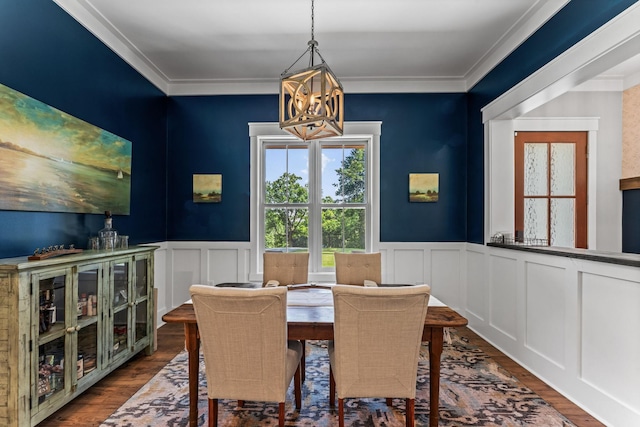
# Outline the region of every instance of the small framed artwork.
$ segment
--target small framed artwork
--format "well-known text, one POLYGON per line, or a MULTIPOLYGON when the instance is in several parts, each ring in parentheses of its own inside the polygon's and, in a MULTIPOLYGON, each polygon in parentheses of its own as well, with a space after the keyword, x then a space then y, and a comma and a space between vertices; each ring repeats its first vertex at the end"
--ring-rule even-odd
POLYGON ((193 174, 193 203, 217 203, 221 202, 222 194, 222 174, 193 174))
POLYGON ((437 202, 439 197, 439 173, 409 173, 409 202, 437 202))

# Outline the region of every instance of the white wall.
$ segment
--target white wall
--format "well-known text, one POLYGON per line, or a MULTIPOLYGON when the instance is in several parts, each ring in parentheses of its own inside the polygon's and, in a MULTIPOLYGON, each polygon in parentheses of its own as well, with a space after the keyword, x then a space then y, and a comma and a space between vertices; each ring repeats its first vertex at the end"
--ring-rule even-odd
POLYGON ((465 315, 469 321, 469 327, 554 388, 609 426, 640 426, 640 368, 638 362, 640 358, 640 269, 627 266, 469 244, 466 257, 466 293, 467 305, 465 315))
MULTIPOLYGON (((162 325, 161 316, 190 298, 188 290, 191 284, 217 284, 227 282, 262 282, 261 271, 258 278, 250 277, 250 242, 163 242, 155 253, 155 286, 158 290, 158 303, 156 308, 160 325, 162 325)), ((465 279, 464 270, 459 267, 463 264, 466 243, 381 243, 379 247, 382 255, 382 280, 386 283, 426 283, 432 286, 432 294, 456 309, 462 308, 464 304, 462 299, 465 279)), ((331 283, 335 281, 335 274, 325 281, 331 283)))

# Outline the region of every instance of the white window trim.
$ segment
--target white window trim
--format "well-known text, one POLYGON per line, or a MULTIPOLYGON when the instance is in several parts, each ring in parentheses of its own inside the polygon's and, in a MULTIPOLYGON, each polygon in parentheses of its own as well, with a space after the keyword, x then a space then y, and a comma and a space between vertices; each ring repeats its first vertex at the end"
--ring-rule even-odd
MULTIPOLYGON (((260 160, 262 141, 277 139, 295 139, 295 137, 280 129, 278 123, 249 123, 251 175, 250 196, 250 264, 249 281, 262 281, 262 255, 258 239, 260 223, 259 218, 259 197, 261 193, 263 172, 261 158, 260 160)), ((371 198, 370 206, 371 226, 367 237, 372 252, 378 251, 380 239, 380 140, 382 122, 374 121, 370 122, 344 122, 344 135, 335 139, 352 138, 366 139, 369 146, 368 166, 369 194, 371 198)), ((335 282, 335 272, 310 272, 308 280, 315 282, 335 282)))

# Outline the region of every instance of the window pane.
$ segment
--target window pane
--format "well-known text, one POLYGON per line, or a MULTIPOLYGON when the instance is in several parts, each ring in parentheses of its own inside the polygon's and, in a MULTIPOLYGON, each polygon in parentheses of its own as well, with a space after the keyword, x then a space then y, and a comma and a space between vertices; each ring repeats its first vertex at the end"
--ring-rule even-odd
POLYGON ((267 146, 265 150, 265 187, 266 191, 265 198, 265 203, 308 203, 308 150, 306 146, 287 146, 267 146))
POLYGON ((547 157, 547 144, 535 143, 524 143, 524 196, 531 196, 547 195, 547 178, 548 174, 547 157))
POLYGON ((329 203, 333 202, 338 203, 342 202, 349 203, 365 203, 365 180, 366 176, 365 165, 365 145, 351 144, 339 147, 331 146, 324 146, 322 150, 322 195, 324 203, 329 203), (325 199, 331 196, 331 200, 325 199))
POLYGON ((336 208, 326 208, 322 210, 322 245, 323 249, 322 264, 323 267, 329 267, 334 266, 333 252, 340 252, 365 251, 365 210, 357 208, 350 209, 336 208))
POLYGON ((524 238, 528 240, 539 239, 547 239, 547 226, 548 222, 547 213, 547 207, 548 199, 544 198, 543 199, 525 198, 524 233, 524 238))
POLYGON ((575 181, 574 171, 575 169, 575 143, 551 143, 551 195, 557 195, 572 196, 576 193, 574 187, 575 181))
POLYGON ((551 246, 575 247, 575 239, 574 234, 575 226, 574 222, 575 216, 575 199, 571 198, 565 199, 551 199, 551 246))
POLYGON ((265 211, 264 232, 265 240, 264 244, 265 250, 279 250, 286 251, 308 249, 308 209, 272 208, 267 208, 265 211))
POLYGON ((339 186, 340 185, 338 172, 342 163, 343 155, 343 151, 342 147, 337 148, 324 146, 322 149, 321 167, 322 191, 322 201, 325 203, 334 203, 339 196, 343 193, 339 186))

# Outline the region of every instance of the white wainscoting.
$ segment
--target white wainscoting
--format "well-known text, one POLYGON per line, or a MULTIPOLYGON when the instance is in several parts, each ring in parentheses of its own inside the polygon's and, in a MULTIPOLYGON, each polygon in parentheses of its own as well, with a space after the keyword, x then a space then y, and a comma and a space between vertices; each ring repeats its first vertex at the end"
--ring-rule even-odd
MULTIPOLYGON (((189 299, 188 289, 193 284, 213 284, 227 282, 261 281, 261 275, 250 275, 252 255, 249 242, 180 242, 172 241, 159 243, 160 248, 155 252, 155 285, 158 290, 157 314, 161 326, 161 316, 189 299)), ((457 310, 463 306, 464 262, 466 243, 448 243, 383 243, 378 246, 382 256, 382 278, 384 283, 426 283, 431 286, 433 295, 457 310)), ((335 282, 335 275, 319 274, 309 278, 318 282, 335 282)))
POLYGON ((640 269, 621 265, 468 244, 466 255, 466 309, 462 314, 469 319, 469 327, 540 378, 593 415, 608 426, 640 426, 640 338, 640 269))
MULTIPOLYGON (((609 426, 636 426, 640 425, 640 309, 640 269, 626 266, 505 249, 467 243, 383 243, 378 248, 382 255, 382 280, 387 283, 428 283, 432 288, 432 294, 469 319, 469 327, 537 376, 609 426)), ((158 289, 157 319, 189 298, 188 287, 195 283, 212 284, 226 282, 242 282, 262 279, 250 273, 252 256, 249 242, 161 242, 155 256, 155 285, 158 289)), ((320 281, 334 281, 331 277, 324 275, 320 281)))

